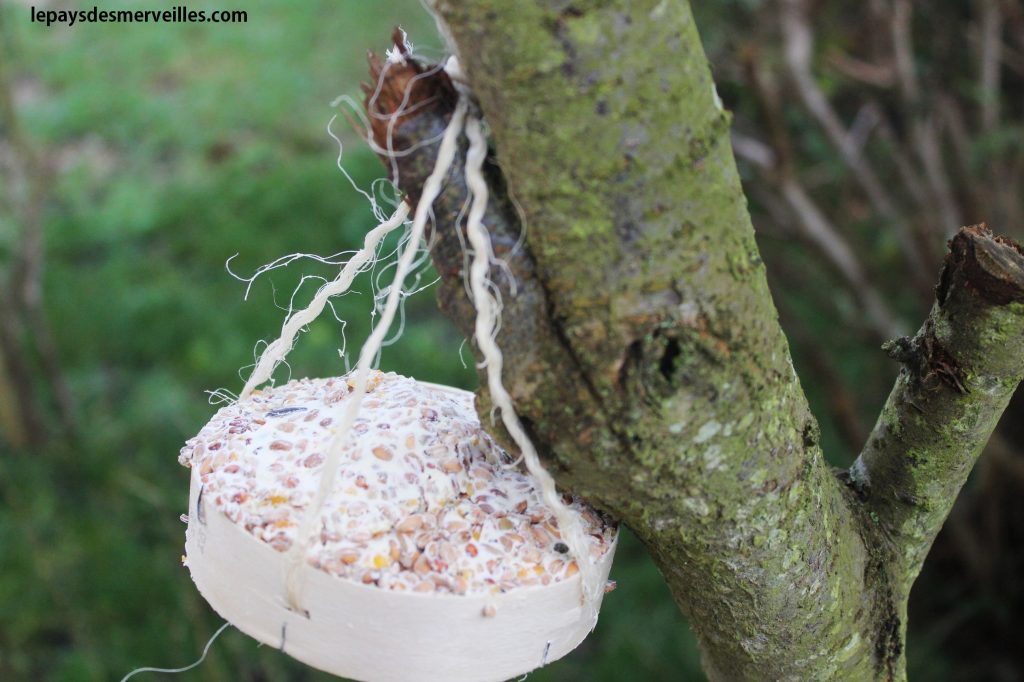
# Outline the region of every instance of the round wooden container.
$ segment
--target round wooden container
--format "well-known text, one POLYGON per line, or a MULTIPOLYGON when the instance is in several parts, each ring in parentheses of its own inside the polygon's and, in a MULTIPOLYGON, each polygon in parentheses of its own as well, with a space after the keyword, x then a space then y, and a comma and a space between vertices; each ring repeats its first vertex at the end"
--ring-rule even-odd
MULTIPOLYGON (((305 613, 294 612, 286 604, 285 589, 290 553, 273 547, 225 514, 205 492, 201 468, 192 466, 186 542, 187 564, 200 593, 221 616, 250 636, 320 670, 366 682, 480 682, 505 680, 521 675, 572 652, 595 626, 601 599, 583 605, 580 572, 544 585, 527 585, 500 590, 468 590, 461 594, 387 589, 334 574, 303 562, 298 576, 305 613)), ((607 580, 617 539, 609 529, 611 539, 597 562, 601 580, 607 580)), ((449 393, 471 406, 473 395, 452 388, 422 385, 449 393)))

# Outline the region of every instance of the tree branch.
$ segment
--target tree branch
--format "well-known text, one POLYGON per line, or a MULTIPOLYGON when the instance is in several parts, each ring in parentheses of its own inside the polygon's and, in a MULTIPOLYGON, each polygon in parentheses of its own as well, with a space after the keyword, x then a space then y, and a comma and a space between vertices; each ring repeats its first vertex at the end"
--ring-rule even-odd
MULTIPOLYGON (((650 547, 680 606, 689 614, 703 643, 707 666, 720 679, 752 678, 771 671, 852 673, 875 669, 873 647, 853 644, 870 639, 872 610, 852 608, 864 568, 859 536, 843 491, 821 456, 815 423, 805 403, 770 297, 728 141, 728 117, 719 106, 688 6, 651 1, 626 11, 609 4, 561 9, 539 2, 499 5, 468 1, 439 7, 463 53, 474 57, 463 62, 493 133, 503 176, 528 220, 523 252, 537 267, 511 269, 536 281, 536 295, 502 289, 505 379, 540 451, 547 454, 559 482, 629 524, 650 547), (765 646, 768 641, 788 641, 784 649, 765 646)), ((461 297, 463 256, 439 243, 433 253, 439 270, 461 297)), ((457 217, 465 191, 454 177, 442 196, 438 233, 449 231, 441 216, 457 217)), ((443 303, 464 330, 473 311, 443 303)), ((401 167, 399 182, 415 185, 415 176, 401 167)), ((412 134, 411 120, 394 134, 412 134)))
POLYGON ((960 490, 1024 373, 1024 253, 1015 243, 993 235, 983 225, 963 229, 952 241, 932 312, 916 336, 887 343, 888 352, 904 365, 865 449, 849 473, 874 516, 908 590, 960 490))
MULTIPOLYGON (((482 0, 438 0, 435 8, 458 49, 474 96, 494 135, 489 181, 494 202, 484 220, 511 272, 491 268, 504 303, 499 343, 506 357, 504 378, 532 439, 561 485, 582 495, 629 526, 645 542, 701 641, 706 671, 713 680, 782 679, 904 679, 905 581, 878 545, 872 513, 823 461, 815 424, 796 376, 759 257, 729 143, 728 118, 718 102, 688 4, 651 0, 526 0, 514 4, 482 0), (525 242, 519 242, 521 214, 526 220, 525 242)), ((429 142, 447 121, 454 91, 445 74, 409 63, 407 69, 376 66, 372 73, 383 85, 367 90, 376 146, 409 151, 387 164, 411 202, 436 149, 429 142)), ((464 291, 463 210, 467 195, 458 161, 437 204, 432 257, 443 280, 442 307, 468 335, 474 314, 464 291)), ((489 409, 485 395, 477 409, 486 421, 489 409)), ((953 296, 952 279, 941 288, 953 296)))

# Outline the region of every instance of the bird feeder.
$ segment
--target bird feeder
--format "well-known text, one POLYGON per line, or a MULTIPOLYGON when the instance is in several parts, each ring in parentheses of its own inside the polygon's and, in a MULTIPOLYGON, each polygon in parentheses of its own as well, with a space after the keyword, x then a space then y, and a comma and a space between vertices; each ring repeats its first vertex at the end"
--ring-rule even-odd
POLYGON ((346 378, 300 380, 261 390, 223 409, 183 448, 179 461, 192 469, 185 561, 200 592, 216 611, 243 632, 323 671, 368 682, 423 680, 482 682, 510 679, 562 657, 576 647, 594 627, 602 595, 584 600, 580 560, 591 561, 604 586, 612 561, 617 535, 612 523, 580 501, 570 502, 585 532, 589 557, 573 556, 532 478, 510 466, 511 459, 479 425, 472 393, 375 371, 340 458, 342 462, 306 544, 298 536, 303 514, 311 508, 326 454, 353 388, 346 378), (285 583, 299 581, 302 609, 288 603, 285 583), (289 571, 289 555, 301 551, 298 574, 289 571))

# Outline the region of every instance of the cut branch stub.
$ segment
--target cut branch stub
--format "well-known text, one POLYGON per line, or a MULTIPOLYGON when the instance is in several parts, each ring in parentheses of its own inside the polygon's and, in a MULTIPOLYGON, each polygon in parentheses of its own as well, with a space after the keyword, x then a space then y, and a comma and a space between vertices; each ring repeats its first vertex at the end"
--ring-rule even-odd
POLYGON ((1024 256, 1019 245, 980 226, 964 227, 952 240, 936 294, 936 305, 914 339, 900 339, 885 345, 890 355, 902 363, 901 373, 861 456, 852 468, 849 476, 863 494, 892 555, 894 573, 908 590, 970 471, 1024 373, 1024 256))
MULTIPOLYGON (((369 136, 378 155, 389 170, 391 181, 400 180, 410 162, 419 164, 423 159, 423 155, 410 155, 406 153, 413 143, 403 144, 403 140, 411 139, 409 134, 400 135, 398 131, 414 120, 425 121, 437 128, 429 138, 421 136, 425 131, 416 130, 414 141, 421 143, 441 135, 455 108, 457 93, 448 75, 439 64, 427 69, 408 54, 402 31, 396 27, 392 36, 397 59, 384 61, 371 51, 368 55, 370 82, 362 85, 364 96, 364 107, 370 122, 369 136)), ((420 183, 405 183, 402 187, 413 210, 418 202, 422 185, 432 166, 408 169, 419 177, 420 183)))
POLYGON ((1008 238, 992 234, 985 224, 963 228, 949 243, 949 252, 937 292, 939 304, 944 304, 954 275, 961 273, 967 286, 971 287, 983 301, 993 305, 1004 305, 1014 302, 1024 302, 1024 249, 1008 238))

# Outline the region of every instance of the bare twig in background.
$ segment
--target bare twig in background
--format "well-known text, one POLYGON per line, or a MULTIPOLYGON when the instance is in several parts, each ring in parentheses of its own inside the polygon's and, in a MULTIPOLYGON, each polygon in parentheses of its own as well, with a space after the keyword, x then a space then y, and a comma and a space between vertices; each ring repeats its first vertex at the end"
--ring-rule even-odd
POLYGON ((20 423, 3 434, 11 447, 40 444, 45 438, 46 431, 44 421, 38 410, 38 400, 34 390, 30 369, 24 361, 24 356, 20 339, 20 330, 17 319, 6 295, 0 294, 0 358, 4 363, 4 374, 8 380, 0 389, 10 390, 0 400, 7 405, 12 419, 17 419, 20 423))
MULTIPOLYGON (((771 144, 767 145, 737 132, 732 135, 733 148, 738 157, 745 159, 761 170, 763 179, 775 186, 780 197, 796 220, 796 226, 802 236, 821 253, 840 275, 865 315, 862 324, 880 338, 885 339, 905 333, 904 327, 891 311, 848 242, 817 205, 803 186, 793 166, 795 152, 783 121, 778 86, 760 69, 755 55, 749 54, 744 61, 746 73, 756 95, 769 131, 771 144)), ((848 136, 851 149, 860 149, 866 134, 848 136)), ((860 117, 869 123, 862 128, 873 128, 878 117, 860 117)))
POLYGON ((987 202, 981 187, 972 180, 974 176, 971 158, 972 141, 961 103, 954 97, 944 93, 937 99, 936 104, 940 116, 941 130, 949 141, 958 175, 958 179, 963 195, 968 197, 968 204, 964 209, 975 216, 987 202))
POLYGON ((1000 121, 1000 74, 1002 62, 1002 46, 1003 18, 999 0, 979 0, 981 7, 981 42, 979 78, 982 127, 985 132, 992 132, 998 128, 1000 121))
POLYGON ((836 228, 811 198, 795 176, 779 170, 774 163, 776 155, 768 146, 735 132, 732 137, 734 150, 738 156, 765 170, 764 179, 780 178, 778 182, 779 193, 788 209, 796 218, 796 226, 800 234, 812 244, 828 261, 844 280, 850 292, 859 303, 865 316, 864 325, 880 338, 887 339, 905 333, 903 326, 892 313, 864 270, 854 251, 836 228))
POLYGON ((781 182, 781 191, 787 203, 797 216, 805 237, 814 243, 818 249, 840 273, 863 309, 868 321, 866 326, 874 331, 881 339, 901 335, 905 328, 892 313, 862 267, 853 250, 820 208, 815 203, 794 176, 788 176, 781 182))
MULTIPOLYGON (((933 212, 934 208, 928 197, 927 190, 923 184, 919 174, 908 154, 903 143, 896 134, 890 119, 879 114, 880 122, 878 128, 879 136, 886 145, 886 152, 892 160, 900 179, 906 188, 909 195, 914 199, 916 207, 919 211, 933 212)), ((880 110, 881 108, 878 104, 873 102, 873 106, 880 110)))
POLYGON ((920 88, 914 63, 913 50, 913 43, 911 35, 912 7, 910 0, 895 0, 892 5, 890 27, 892 39, 892 46, 898 79, 904 99, 909 105, 920 101, 920 88))
POLYGON ((925 176, 942 212, 942 220, 933 226, 943 240, 950 237, 964 221, 953 192, 937 133, 933 114, 929 114, 915 122, 912 131, 912 139, 918 148, 918 155, 925 172, 925 176))
POLYGON ((44 433, 36 423, 42 419, 41 399, 34 390, 30 357, 34 349, 44 383, 48 386, 61 426, 67 434, 73 433, 75 408, 71 391, 61 368, 54 336, 44 309, 43 283, 45 248, 43 230, 43 211, 50 182, 50 172, 44 160, 32 146, 20 125, 10 77, 0 63, 0 120, 11 158, 9 164, 22 182, 24 197, 12 197, 10 202, 20 224, 11 262, 5 272, 3 316, 3 353, 9 376, 20 396, 20 413, 33 442, 38 442, 44 433))
POLYGON ((932 225, 942 239, 949 237, 963 224, 962 215, 957 205, 945 165, 933 116, 923 107, 922 91, 913 57, 914 52, 912 30, 912 3, 908 0, 894 0, 890 25, 893 49, 904 107, 904 115, 911 125, 911 140, 915 147, 931 191, 941 211, 940 220, 932 225))
POLYGON ((896 76, 894 70, 890 65, 870 63, 840 52, 831 52, 828 58, 828 63, 844 76, 877 88, 888 89, 894 85, 896 76))
POLYGON ((897 205, 865 158, 853 144, 839 116, 815 81, 811 69, 814 38, 808 19, 805 0, 782 0, 780 16, 786 63, 800 99, 841 155, 878 214, 887 221, 895 233, 916 282, 926 290, 931 286, 932 275, 926 265, 916 239, 909 226, 900 214, 897 205))

